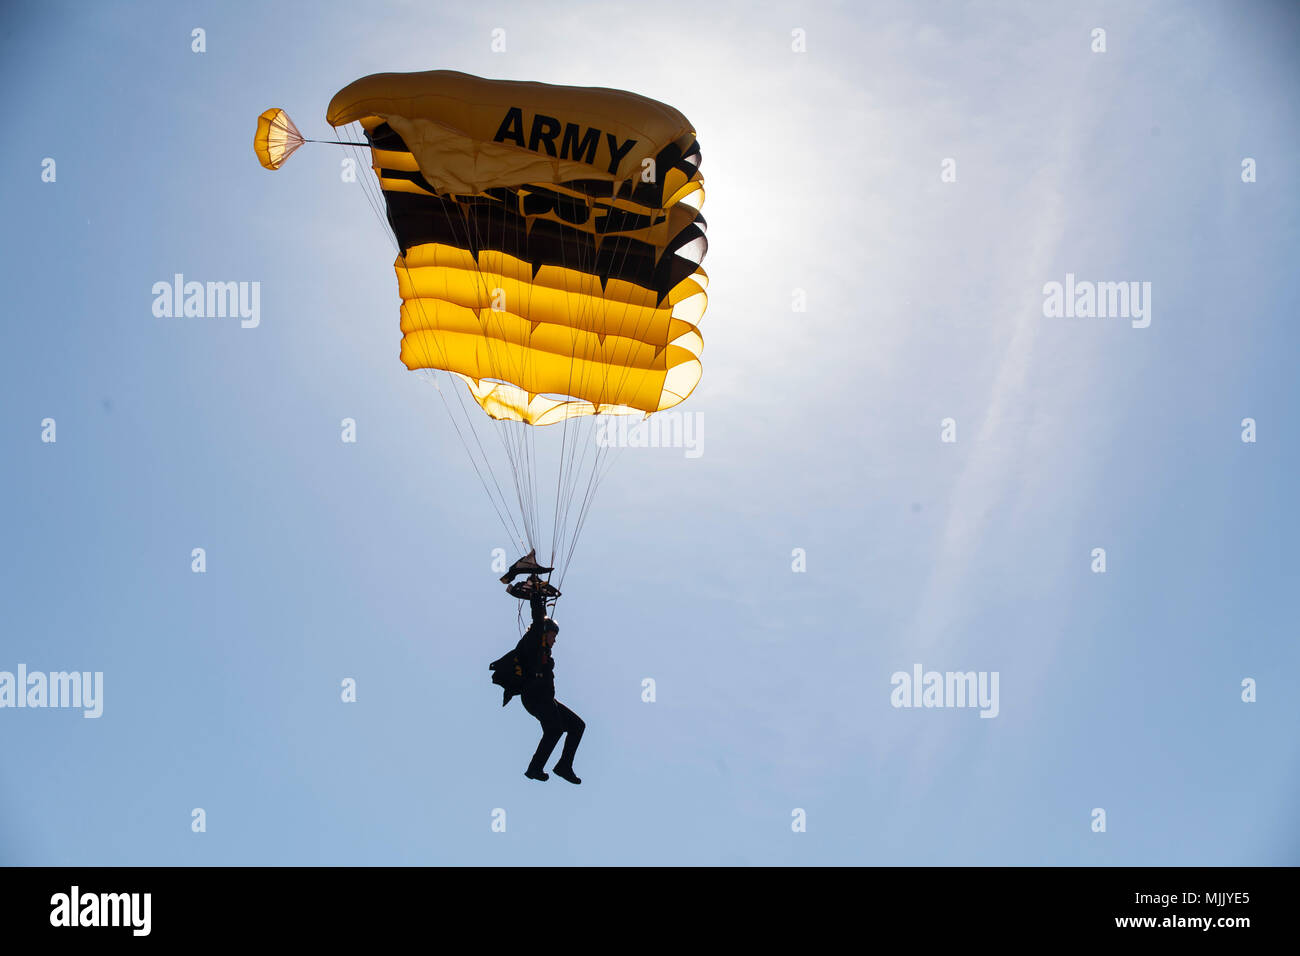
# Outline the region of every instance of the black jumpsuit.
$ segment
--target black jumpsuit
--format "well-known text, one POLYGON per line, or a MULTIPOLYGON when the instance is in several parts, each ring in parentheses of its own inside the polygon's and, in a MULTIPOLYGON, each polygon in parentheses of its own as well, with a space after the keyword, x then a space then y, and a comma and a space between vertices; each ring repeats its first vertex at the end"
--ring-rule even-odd
POLYGON ((523 668, 525 679, 521 700, 526 710, 541 723, 543 734, 529 767, 529 772, 538 773, 542 771, 561 735, 567 735, 560 759, 555 766, 571 770, 574 757, 586 725, 579 716, 555 699, 554 678, 554 663, 549 650, 542 643, 545 614, 545 598, 539 595, 531 599, 532 624, 515 647, 523 668))

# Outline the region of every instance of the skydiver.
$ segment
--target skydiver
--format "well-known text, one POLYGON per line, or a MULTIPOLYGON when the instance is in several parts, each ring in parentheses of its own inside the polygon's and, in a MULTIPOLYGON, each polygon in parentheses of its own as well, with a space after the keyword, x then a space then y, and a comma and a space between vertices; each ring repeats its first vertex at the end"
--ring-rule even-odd
MULTIPOLYGON (((524 682, 520 696, 524 707, 542 726, 542 737, 524 776, 541 781, 549 779, 544 767, 561 735, 566 735, 562 755, 551 771, 575 785, 582 780, 573 772, 573 760, 585 728, 585 721, 555 698, 554 665, 550 650, 557 638, 559 627, 546 613, 546 597, 559 594, 551 585, 540 580, 536 571, 531 571, 528 578, 519 584, 509 583, 506 591, 515 597, 529 600, 533 622, 516 645, 515 652, 522 666, 524 682)), ((514 577, 519 561, 503 581, 514 577)), ((537 567, 543 572, 551 570, 537 567)))

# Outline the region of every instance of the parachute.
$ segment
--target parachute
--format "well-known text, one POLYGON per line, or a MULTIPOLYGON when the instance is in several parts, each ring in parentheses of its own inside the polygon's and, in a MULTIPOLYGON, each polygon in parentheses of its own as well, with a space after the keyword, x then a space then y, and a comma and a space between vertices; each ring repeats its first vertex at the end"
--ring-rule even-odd
POLYGON ((254 144, 255 152, 262 166, 271 170, 277 170, 305 141, 296 127, 283 109, 271 108, 260 114, 254 144))
MULTIPOLYGON (((400 298, 401 362, 412 371, 450 376, 463 419, 447 408, 503 525, 524 548, 537 548, 563 574, 607 464, 610 445, 599 443, 603 415, 651 415, 681 404, 701 380, 703 342, 698 325, 707 305, 707 277, 700 265, 707 247, 699 147, 689 120, 672 107, 626 91, 483 79, 452 71, 367 75, 335 94, 326 113, 331 127, 359 124, 377 181, 367 186, 372 205, 391 229, 398 253, 394 266, 400 298), (554 428, 557 469, 549 555, 544 547, 536 432, 554 428), (477 432, 480 422, 497 430, 515 489, 513 505, 477 432), (482 409, 471 417, 461 394, 482 409)), ((262 115, 270 132, 264 149, 260 121, 257 151, 262 164, 275 169, 296 146, 279 145, 278 130, 298 132, 271 109, 262 115)))

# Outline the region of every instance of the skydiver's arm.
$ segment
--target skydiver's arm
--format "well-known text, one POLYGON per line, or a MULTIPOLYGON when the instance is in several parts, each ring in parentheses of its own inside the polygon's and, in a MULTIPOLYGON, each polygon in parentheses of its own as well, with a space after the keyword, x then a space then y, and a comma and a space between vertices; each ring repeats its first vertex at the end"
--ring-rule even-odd
POLYGON ((518 599, 525 599, 529 600, 533 627, 540 627, 546 616, 546 601, 548 593, 558 595, 557 591, 547 586, 533 575, 524 585, 511 584, 506 587, 507 593, 518 599))

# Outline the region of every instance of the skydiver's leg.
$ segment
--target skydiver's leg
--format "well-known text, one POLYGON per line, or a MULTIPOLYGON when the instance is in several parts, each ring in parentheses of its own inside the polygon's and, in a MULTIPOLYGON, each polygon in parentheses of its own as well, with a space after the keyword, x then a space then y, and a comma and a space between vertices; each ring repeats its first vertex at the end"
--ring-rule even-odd
POLYGON ((542 727, 543 733, 538 746, 528 768, 529 772, 542 772, 555 746, 565 729, 565 725, 554 699, 531 699, 524 697, 522 701, 526 710, 538 720, 542 727))
POLYGON ((556 765, 556 769, 563 769, 572 770, 573 760, 585 729, 585 723, 578 715, 561 703, 556 700, 555 705, 566 735, 565 742, 560 759, 556 765))

